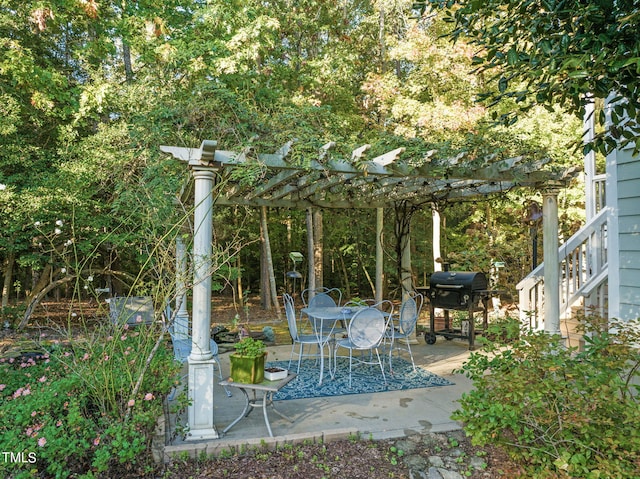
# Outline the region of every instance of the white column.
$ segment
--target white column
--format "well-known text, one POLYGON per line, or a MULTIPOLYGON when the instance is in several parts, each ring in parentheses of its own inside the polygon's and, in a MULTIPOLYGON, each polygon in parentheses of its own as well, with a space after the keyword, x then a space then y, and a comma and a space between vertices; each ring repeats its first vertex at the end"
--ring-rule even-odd
POLYGON ((434 204, 431 208, 432 214, 432 225, 433 233, 432 238, 433 244, 432 244, 434 272, 442 271, 441 243, 441 220, 439 212, 434 204))
POLYGON ((214 362, 210 348, 211 300, 211 272, 212 210, 213 204, 212 197, 215 169, 210 167, 193 167, 193 174, 195 181, 195 199, 193 261, 194 272, 192 326, 192 350, 188 359, 189 367, 188 396, 190 401, 188 409, 189 427, 189 439, 195 440, 215 438, 219 437, 214 425, 213 406, 214 362))
POLYGON ((560 334, 560 279, 558 229, 558 205, 557 200, 558 192, 558 188, 548 188, 543 190, 543 239, 544 261, 544 319, 545 331, 551 334, 560 334))
POLYGON ((175 308, 177 309, 174 321, 174 335, 180 339, 188 339, 189 335, 189 316, 187 308, 187 292, 186 288, 187 268, 187 258, 186 249, 182 236, 176 237, 176 291, 175 308))

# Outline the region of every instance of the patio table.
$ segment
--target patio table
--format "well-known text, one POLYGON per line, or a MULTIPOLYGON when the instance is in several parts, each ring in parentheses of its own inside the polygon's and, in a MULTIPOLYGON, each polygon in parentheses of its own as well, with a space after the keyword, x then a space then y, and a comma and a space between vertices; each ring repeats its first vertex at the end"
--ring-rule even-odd
MULTIPOLYGON (((335 328, 338 321, 343 323, 352 318, 355 313, 363 307, 357 306, 324 306, 322 307, 306 307, 301 309, 301 313, 308 316, 314 329, 314 333, 320 338, 326 335, 331 337, 335 334, 346 334, 346 328, 335 328)), ((320 358, 320 384, 322 384, 323 373, 324 369, 324 355, 322 354, 323 344, 320 344, 321 355, 320 358)), ((328 346, 329 358, 329 370, 332 380, 334 376, 334 368, 331 363, 331 354, 332 348, 328 346)), ((333 340, 336 338, 329 338, 325 343, 333 340)))
POLYGON ((279 412, 273 405, 273 394, 281 389, 298 375, 290 372, 285 378, 275 381, 270 381, 266 380, 260 383, 252 384, 235 382, 230 379, 219 382, 221 386, 225 387, 229 386, 238 388, 243 394, 245 398, 245 404, 242 413, 230 424, 222 431, 222 435, 226 434, 229 430, 241 420, 246 417, 257 407, 262 407, 263 411, 264 419, 270 437, 274 437, 270 424, 267 411, 267 406, 270 405, 274 412, 291 423, 293 420, 279 412), (257 398, 257 391, 262 391, 262 398, 257 398), (253 391, 253 399, 250 399, 248 391, 253 391))

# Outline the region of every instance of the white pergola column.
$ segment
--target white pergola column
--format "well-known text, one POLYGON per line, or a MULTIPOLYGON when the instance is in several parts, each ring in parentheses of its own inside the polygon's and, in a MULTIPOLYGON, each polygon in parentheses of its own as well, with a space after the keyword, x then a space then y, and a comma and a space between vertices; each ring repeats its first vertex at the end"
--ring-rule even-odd
POLYGON ((189 439, 194 440, 218 438, 219 436, 214 426, 213 407, 214 362, 210 348, 211 300, 211 273, 212 209, 213 205, 212 194, 215 175, 215 169, 211 167, 193 167, 193 175, 195 182, 195 197, 193 263, 194 274, 193 297, 192 351, 188 359, 189 369, 188 389, 189 403, 188 409, 189 427, 189 439))
POLYGON ((189 432, 187 440, 215 439, 219 437, 214 425, 213 410, 214 361, 210 347, 211 303, 211 247, 213 224, 213 189, 216 172, 221 166, 221 162, 217 160, 217 156, 226 156, 216 151, 217 142, 213 140, 204 140, 199 148, 190 148, 175 146, 160 146, 160 150, 189 165, 195 181, 195 198, 193 256, 193 271, 192 351, 188 359, 189 372, 188 379, 188 420, 189 432))
POLYGON ((432 216, 432 246, 433 264, 434 272, 442 271, 441 242, 441 219, 440 214, 435 204, 432 204, 431 208, 432 216))
POLYGON ((551 334, 560 334, 560 279, 558 227, 558 198, 559 188, 555 187, 546 187, 543 191, 543 240, 544 262, 544 305, 545 331, 551 334))
POLYGON ((188 339, 189 335, 189 316, 187 308, 187 291, 186 287, 187 271, 187 259, 186 248, 182 236, 176 237, 176 292, 175 305, 176 311, 173 328, 175 337, 181 339, 188 339))

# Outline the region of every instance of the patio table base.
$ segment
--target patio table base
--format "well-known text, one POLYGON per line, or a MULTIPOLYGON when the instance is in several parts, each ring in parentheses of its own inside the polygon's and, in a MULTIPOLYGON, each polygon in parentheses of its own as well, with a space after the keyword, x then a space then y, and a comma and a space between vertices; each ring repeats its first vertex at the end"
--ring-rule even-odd
POLYGON ((222 386, 229 386, 238 388, 243 394, 245 398, 245 404, 242 413, 230 424, 221 432, 224 436, 231 428, 253 411, 253 408, 261 407, 263 410, 264 420, 270 437, 274 437, 270 424, 267 411, 267 406, 271 406, 272 410, 281 417, 292 423, 293 420, 284 415, 277 410, 273 403, 273 394, 281 389, 298 375, 294 373, 289 373, 286 378, 276 381, 266 381, 256 384, 239 383, 228 379, 219 383, 222 386), (257 398, 256 391, 262 391, 262 398, 257 398), (253 391, 253 398, 251 399, 248 393, 249 390, 253 391))

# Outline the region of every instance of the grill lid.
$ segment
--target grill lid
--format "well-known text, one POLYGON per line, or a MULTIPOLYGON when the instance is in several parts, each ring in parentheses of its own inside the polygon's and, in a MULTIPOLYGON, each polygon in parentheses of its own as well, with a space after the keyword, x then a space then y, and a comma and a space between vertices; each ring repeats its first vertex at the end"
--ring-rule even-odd
POLYGON ((484 273, 478 272, 471 272, 450 271, 446 272, 434 272, 430 278, 430 290, 463 290, 467 291, 486 290, 488 286, 487 278, 484 273))

